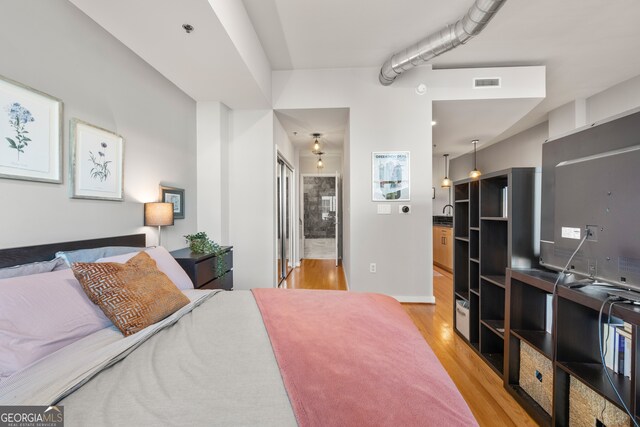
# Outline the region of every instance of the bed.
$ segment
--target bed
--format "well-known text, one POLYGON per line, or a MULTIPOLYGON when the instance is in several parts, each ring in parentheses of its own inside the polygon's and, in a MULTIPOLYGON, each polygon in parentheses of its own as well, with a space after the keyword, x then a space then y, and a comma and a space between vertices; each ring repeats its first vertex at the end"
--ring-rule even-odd
MULTIPOLYGON (((437 359, 398 302, 384 295, 333 291, 282 290, 268 288, 249 291, 207 291, 183 289, 189 303, 164 319, 126 337, 114 325, 108 325, 50 353, 0 381, 0 405, 55 405, 64 407, 65 424, 69 426, 96 425, 258 425, 262 426, 415 425, 477 425, 467 405, 437 359)), ((145 247, 144 234, 111 238, 0 250, 0 267, 52 259, 59 250, 116 246, 145 247)), ((0 293, 12 286, 0 280, 0 293)), ((0 312, 0 340, 3 325, 0 312)))

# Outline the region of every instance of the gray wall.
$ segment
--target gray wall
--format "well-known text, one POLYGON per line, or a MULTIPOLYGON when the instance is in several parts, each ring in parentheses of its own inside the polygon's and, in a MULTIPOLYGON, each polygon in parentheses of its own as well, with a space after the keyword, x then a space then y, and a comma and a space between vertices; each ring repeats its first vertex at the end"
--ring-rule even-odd
MULTIPOLYGON (((513 167, 539 167, 542 163, 542 145, 548 137, 548 123, 544 122, 500 142, 477 151, 477 167, 483 174, 513 167)), ((473 152, 450 160, 450 178, 454 181, 467 178, 469 173, 473 168, 473 152)))
POLYGON ((195 102, 66 0, 3 1, 0 17, 0 74, 64 100, 63 138, 64 180, 63 185, 0 179, 3 207, 0 211, 0 247, 4 247, 116 235, 147 231, 149 244, 156 244, 155 230, 143 226, 143 202, 157 200, 159 183, 186 189, 186 220, 176 220, 175 226, 163 228, 163 244, 171 249, 184 246, 182 235, 196 231, 196 113, 195 102), (121 134, 125 140, 125 165, 124 170, 125 202, 69 199, 69 120, 74 117, 121 134))

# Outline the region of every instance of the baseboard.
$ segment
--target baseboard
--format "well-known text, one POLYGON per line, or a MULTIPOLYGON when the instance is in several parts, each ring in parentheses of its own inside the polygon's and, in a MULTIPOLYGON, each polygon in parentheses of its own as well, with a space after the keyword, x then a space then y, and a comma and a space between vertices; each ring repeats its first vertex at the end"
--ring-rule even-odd
POLYGON ((436 303, 435 298, 435 296, 400 296, 392 295, 392 297, 402 303, 419 303, 434 304, 436 303))

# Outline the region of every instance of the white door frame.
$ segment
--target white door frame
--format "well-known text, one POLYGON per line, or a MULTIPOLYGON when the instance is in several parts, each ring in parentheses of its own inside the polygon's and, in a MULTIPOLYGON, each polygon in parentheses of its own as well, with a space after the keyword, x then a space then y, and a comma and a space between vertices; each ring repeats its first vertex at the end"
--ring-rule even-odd
MULTIPOLYGON (((305 235, 304 230, 305 230, 304 217, 304 177, 335 177, 340 176, 339 171, 334 173, 304 173, 300 174, 299 194, 300 204, 300 217, 302 225, 300 232, 301 247, 300 248, 301 256, 297 259, 304 258, 305 253, 304 252, 305 235)), ((338 241, 339 237, 336 233, 336 261, 339 257, 338 246, 338 241)), ((336 207, 336 224, 339 220, 337 217, 338 215, 338 211, 336 207)), ((336 199, 337 201, 338 194, 336 194, 336 199)), ((337 186, 337 180, 336 183, 337 186)))

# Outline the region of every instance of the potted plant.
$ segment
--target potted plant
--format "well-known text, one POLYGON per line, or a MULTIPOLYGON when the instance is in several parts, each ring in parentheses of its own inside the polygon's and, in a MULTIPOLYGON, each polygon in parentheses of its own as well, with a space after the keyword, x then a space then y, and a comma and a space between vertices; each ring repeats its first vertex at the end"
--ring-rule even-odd
POLYGON ((198 232, 198 233, 186 235, 184 236, 187 241, 192 252, 198 254, 213 254, 216 258, 216 277, 221 277, 226 272, 227 268, 226 263, 222 255, 224 251, 221 247, 207 236, 206 232, 198 232))

